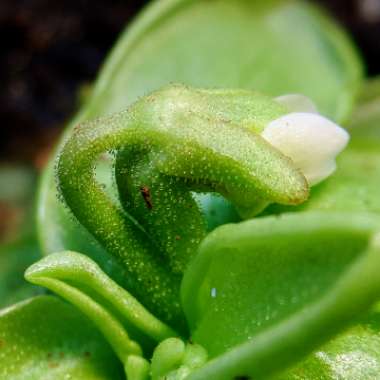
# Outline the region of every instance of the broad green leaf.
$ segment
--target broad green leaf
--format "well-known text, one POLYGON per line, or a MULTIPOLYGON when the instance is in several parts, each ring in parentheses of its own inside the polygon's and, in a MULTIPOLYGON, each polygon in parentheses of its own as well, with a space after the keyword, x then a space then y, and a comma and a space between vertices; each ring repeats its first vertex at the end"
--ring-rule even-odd
POLYGON ((87 380, 112 380, 123 379, 123 369, 108 344, 94 327, 90 321, 72 307, 54 297, 48 296, 40 296, 17 304, 0 312, 0 379, 5 380, 54 380, 58 379, 87 380))
POLYGON ((40 251, 36 239, 30 236, 26 236, 18 241, 6 244, 0 246, 0 308, 7 306, 36 294, 41 293, 42 289, 32 285, 24 280, 24 272, 31 264, 40 258, 40 251))
POLYGON ((380 218, 374 214, 361 214, 310 212, 291 214, 257 219, 234 225, 219 227, 204 240, 197 256, 188 269, 183 280, 182 293, 183 304, 192 332, 192 339, 206 348, 213 359, 202 369, 189 376, 191 380, 208 378, 225 379, 246 375, 261 378, 292 364, 335 335, 361 313, 367 310, 380 296, 380 284, 377 274, 380 268, 380 242, 372 237, 380 227, 380 218))
POLYGON ((294 380, 307 379, 330 380, 361 380, 376 379, 380 371, 380 316, 378 311, 372 313, 346 332, 320 348, 296 366, 288 371, 274 378, 276 380, 294 380))
MULTIPOLYGON (((88 101, 70 124, 69 129, 79 122, 124 109, 141 95, 174 81, 200 87, 239 88, 260 90, 274 96, 297 91, 309 96, 318 104, 321 112, 339 120, 346 117, 350 111, 354 96, 361 77, 361 64, 350 42, 344 32, 327 17, 309 3, 300 1, 277 1, 259 2, 219 0, 210 2, 190 0, 167 0, 153 2, 125 32, 121 37, 107 61, 88 101)), ((42 180, 39 198, 38 220, 40 241, 45 253, 69 249, 86 253, 95 259, 107 273, 121 285, 125 284, 125 274, 120 267, 71 216, 59 201, 54 181, 53 166, 51 162, 42 180)), ((230 218, 230 211, 221 210, 219 215, 212 215, 211 227, 223 220, 226 213, 230 218)), ((205 209, 214 210, 212 197, 208 197, 205 209)))
POLYGON ((221 0, 206 2, 191 0, 167 0, 153 2, 127 30, 117 43, 102 72, 94 89, 94 95, 82 111, 89 117, 97 116, 105 111, 109 113, 123 109, 135 99, 172 81, 181 82, 196 87, 240 88, 253 89, 276 96, 286 93, 300 93, 310 97, 317 105, 322 113, 338 121, 346 117, 350 111, 354 95, 360 82, 361 68, 357 55, 346 35, 324 14, 308 3, 302 1, 272 0, 264 2, 235 1, 221 0))

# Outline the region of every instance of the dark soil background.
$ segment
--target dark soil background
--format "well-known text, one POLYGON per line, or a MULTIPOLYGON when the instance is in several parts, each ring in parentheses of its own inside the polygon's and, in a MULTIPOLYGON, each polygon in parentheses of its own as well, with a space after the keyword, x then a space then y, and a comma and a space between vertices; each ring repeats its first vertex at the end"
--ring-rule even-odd
MULTIPOLYGON (((123 28, 148 1, 66 0, 0 0, 0 44, 1 48, 0 65, 0 162, 8 162, 30 164, 38 168, 42 166, 49 150, 67 119, 74 111, 80 91, 85 91, 86 85, 94 79, 102 61, 123 28)), ((369 76, 380 74, 380 0, 321 0, 317 1, 327 8, 351 33, 365 59, 369 76)))

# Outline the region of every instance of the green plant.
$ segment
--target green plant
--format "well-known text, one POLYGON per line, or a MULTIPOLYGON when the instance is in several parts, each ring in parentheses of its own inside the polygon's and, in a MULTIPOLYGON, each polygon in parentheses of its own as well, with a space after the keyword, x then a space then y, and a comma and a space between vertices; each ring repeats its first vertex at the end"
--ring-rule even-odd
POLYGON ((345 143, 334 144, 329 152, 329 140, 346 138, 342 131, 327 136, 306 159, 285 132, 283 141, 267 131, 267 126, 277 124, 289 113, 311 107, 305 98, 274 98, 287 92, 301 92, 313 99, 321 112, 337 122, 348 120, 361 79, 360 62, 343 32, 315 8, 300 1, 249 2, 245 1, 155 1, 119 40, 89 98, 70 125, 42 179, 38 203, 38 235, 45 257, 27 269, 25 276, 29 282, 47 288, 75 306, 70 306, 51 294, 32 298, 2 311, 0 318, 0 378, 39 379, 43 378, 104 379, 251 379, 262 378, 291 379, 375 379, 380 366, 379 316, 376 304, 380 295, 377 273, 380 265, 380 201, 377 195, 380 169, 377 111, 368 112, 368 104, 376 104, 378 92, 373 84, 370 99, 361 100, 349 126, 353 141, 337 160, 338 169, 334 175, 310 189, 308 184, 332 174, 335 156, 345 143), (186 85, 166 85, 172 80, 186 85), (294 29, 295 19, 303 32, 294 29))

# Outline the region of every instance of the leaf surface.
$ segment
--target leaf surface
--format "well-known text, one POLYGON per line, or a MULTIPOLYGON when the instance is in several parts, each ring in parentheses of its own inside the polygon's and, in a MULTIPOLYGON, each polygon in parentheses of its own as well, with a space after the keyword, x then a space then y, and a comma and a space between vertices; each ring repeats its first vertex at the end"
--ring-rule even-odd
POLYGON ((290 370, 274 378, 276 380, 292 380, 307 379, 330 380, 360 380, 375 379, 380 371, 380 316, 377 310, 361 320, 357 325, 356 325, 330 342, 320 348, 300 363, 290 370))
POLYGON ((214 359, 190 379, 200 379, 210 376, 216 379, 228 379, 234 376, 250 375, 254 378, 262 378, 293 363, 332 337, 355 318, 370 307, 380 295, 379 281, 376 274, 380 267, 380 252, 377 240, 372 241, 374 233, 380 228, 378 215, 308 212, 256 219, 242 223, 220 227, 208 236, 201 245, 199 253, 186 272, 182 286, 183 305, 192 331, 192 339, 205 347, 214 359))
POLYGON ((52 296, 39 296, 17 304, 0 312, 0 378, 6 380, 51 380, 56 379, 101 380, 111 380, 123 379, 123 374, 121 366, 108 344, 96 330, 90 321, 72 307, 52 296))

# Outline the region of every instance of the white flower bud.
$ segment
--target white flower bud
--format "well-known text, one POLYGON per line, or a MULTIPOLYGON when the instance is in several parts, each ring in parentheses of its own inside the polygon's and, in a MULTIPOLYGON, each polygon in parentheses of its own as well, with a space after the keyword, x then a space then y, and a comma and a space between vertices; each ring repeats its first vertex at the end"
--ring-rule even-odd
POLYGON ((336 167, 335 158, 345 147, 349 140, 349 134, 342 128, 333 122, 322 116, 314 113, 302 112, 292 112, 270 122, 261 134, 269 143, 275 147, 285 155, 289 157, 305 176, 311 186, 321 181, 333 173, 336 167))

